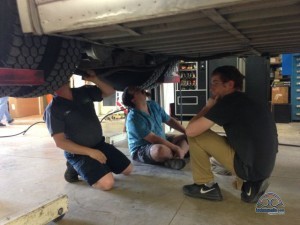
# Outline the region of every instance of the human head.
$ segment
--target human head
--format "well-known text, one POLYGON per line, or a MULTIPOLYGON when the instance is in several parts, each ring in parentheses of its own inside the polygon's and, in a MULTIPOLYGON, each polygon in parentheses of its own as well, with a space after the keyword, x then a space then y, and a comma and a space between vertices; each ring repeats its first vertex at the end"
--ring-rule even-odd
POLYGON ((219 77, 223 83, 225 83, 229 81, 233 81, 234 83, 234 89, 237 90, 242 90, 243 88, 243 83, 244 75, 240 73, 240 72, 236 67, 232 66, 229 66, 225 65, 227 66, 222 66, 215 69, 212 73, 212 77, 215 76, 219 75, 219 77))
POLYGON ((70 89, 70 81, 68 80, 67 82, 63 84, 60 88, 54 91, 54 94, 60 96, 64 95, 64 93, 68 92, 70 89))
MULTIPOLYGON (((136 105, 135 104, 133 100, 134 100, 136 92, 137 93, 141 93, 145 95, 146 97, 146 92, 142 89, 136 86, 129 86, 124 89, 122 97, 122 101, 124 105, 130 108, 135 108, 136 105)), ((145 99, 146 101, 146 98, 145 99)))

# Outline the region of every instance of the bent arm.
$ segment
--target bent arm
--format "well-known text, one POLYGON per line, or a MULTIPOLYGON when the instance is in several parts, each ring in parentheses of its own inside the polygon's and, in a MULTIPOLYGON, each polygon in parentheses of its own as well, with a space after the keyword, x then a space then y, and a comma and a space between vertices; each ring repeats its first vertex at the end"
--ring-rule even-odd
POLYGON ((209 99, 207 103, 197 115, 191 119, 189 123, 186 128, 186 135, 189 137, 193 137, 197 136, 201 134, 212 127, 215 123, 212 121, 204 117, 215 104, 216 104, 217 98, 215 99, 209 99))
POLYGON ((107 159, 105 155, 100 151, 97 149, 95 149, 87 147, 77 144, 70 140, 66 139, 64 134, 63 133, 53 134, 53 138, 55 142, 57 147, 62 149, 66 151, 74 154, 85 155, 90 157, 98 161, 103 164, 105 164, 107 159))
POLYGON ((172 143, 163 138, 160 137, 156 135, 152 132, 151 132, 145 137, 144 138, 145 140, 153 144, 161 144, 165 145, 171 149, 172 151, 177 152, 179 150, 179 146, 175 145, 172 143))
POLYGON ((88 76, 84 78, 85 80, 90 81, 97 85, 97 86, 102 92, 102 97, 107 97, 115 93, 115 89, 110 85, 105 82, 99 78, 100 77, 96 75, 95 71, 91 70, 87 70, 88 76))
POLYGON ((57 133, 59 134, 55 134, 52 136, 55 142, 57 147, 71 153, 76 154, 89 156, 90 155, 92 151, 96 151, 94 149, 77 144, 74 142, 68 139, 66 139, 64 133, 57 133))
POLYGON ((212 121, 204 117, 201 117, 194 120, 189 123, 186 129, 186 135, 189 137, 194 137, 199 135, 203 133, 207 130, 211 128, 215 123, 212 121))
POLYGON ((180 132, 185 134, 186 130, 177 120, 171 117, 169 121, 166 122, 166 124, 170 126, 172 128, 180 132))

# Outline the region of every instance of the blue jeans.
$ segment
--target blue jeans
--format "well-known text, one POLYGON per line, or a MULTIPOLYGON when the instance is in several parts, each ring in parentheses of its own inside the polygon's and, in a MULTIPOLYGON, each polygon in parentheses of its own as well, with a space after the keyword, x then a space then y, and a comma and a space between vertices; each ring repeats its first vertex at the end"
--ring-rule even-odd
POLYGON ((13 120, 12 119, 9 113, 8 108, 8 104, 7 106, 8 101, 8 97, 1 97, 0 100, 0 121, 2 120, 5 115, 7 121, 13 120))

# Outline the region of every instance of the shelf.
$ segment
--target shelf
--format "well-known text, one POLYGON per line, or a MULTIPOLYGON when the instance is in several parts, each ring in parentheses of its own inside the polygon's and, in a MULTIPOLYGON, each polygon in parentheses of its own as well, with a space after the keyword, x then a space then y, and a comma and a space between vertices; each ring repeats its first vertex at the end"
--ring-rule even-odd
MULTIPOLYGON (((180 80, 181 90, 186 91, 193 90, 197 90, 198 88, 198 80, 197 82, 198 76, 198 63, 196 62, 181 62, 179 65, 178 69, 178 73, 180 77, 180 80)), ((177 90, 179 89, 177 85, 177 90)))
POLYGON ((188 71, 188 72, 191 71, 197 71, 197 62, 181 62, 179 65, 179 71, 183 72, 188 71))

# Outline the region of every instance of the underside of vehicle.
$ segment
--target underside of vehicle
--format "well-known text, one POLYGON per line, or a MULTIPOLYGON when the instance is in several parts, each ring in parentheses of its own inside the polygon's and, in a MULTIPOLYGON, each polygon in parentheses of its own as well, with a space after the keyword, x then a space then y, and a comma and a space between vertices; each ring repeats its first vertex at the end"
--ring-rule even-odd
POLYGON ((229 56, 246 57, 250 55, 269 56, 285 53, 300 53, 300 0, 223 0, 201 1, 193 0, 187 1, 179 0, 135 1, 131 0, 109 1, 93 1, 67 0, 63 1, 37 0, 30 1, 0 0, 0 68, 27 69, 43 71, 44 83, 39 85, 26 85, 14 82, 8 85, 1 81, 6 77, 0 76, 0 96, 27 97, 37 97, 54 91, 67 81, 72 74, 88 69, 95 69, 100 76, 112 84, 119 91, 130 85, 137 85, 146 88, 153 88, 164 77, 172 75, 176 69, 178 60, 207 60, 229 56))

